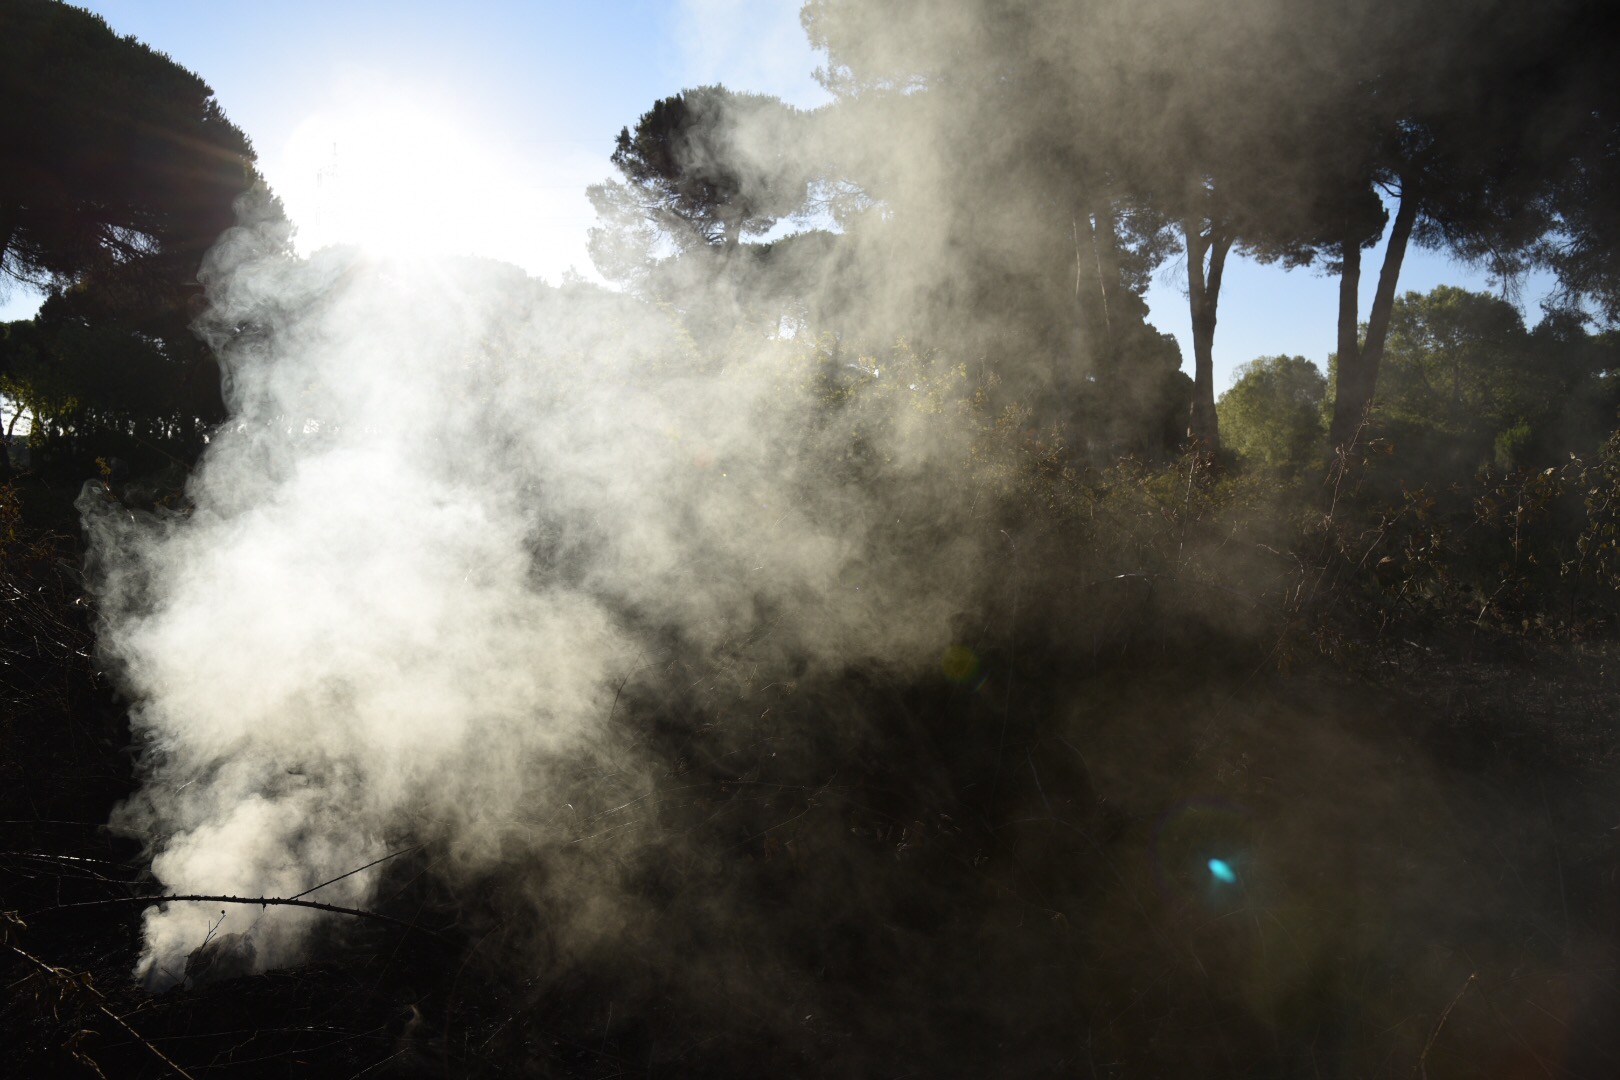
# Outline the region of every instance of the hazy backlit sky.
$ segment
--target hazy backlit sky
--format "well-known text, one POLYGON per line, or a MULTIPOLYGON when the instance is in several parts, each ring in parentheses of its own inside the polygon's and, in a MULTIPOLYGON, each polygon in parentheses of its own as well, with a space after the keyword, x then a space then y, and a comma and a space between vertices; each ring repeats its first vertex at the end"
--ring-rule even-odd
MULTIPOLYGON (((583 245, 593 216, 583 188, 608 176, 613 137, 658 98, 709 81, 777 95, 804 108, 827 100, 811 74, 817 62, 798 25, 799 0, 603 0, 596 4, 511 0, 465 0, 457 5, 409 0, 231 0, 99 0, 83 4, 121 33, 133 35, 204 77, 233 121, 253 139, 264 174, 284 200, 306 249, 336 240, 468 250, 513 262, 554 282, 571 268, 595 278, 583 245)), ((1234 259, 1227 272, 1215 349, 1217 391, 1227 388, 1236 365, 1264 354, 1302 354, 1325 368, 1334 340, 1337 283, 1310 270, 1286 273, 1234 259)), ((1183 266, 1164 267, 1148 297, 1155 325, 1178 336, 1189 371, 1191 351, 1183 266)), ((1402 274, 1401 288, 1425 291, 1442 282, 1486 289, 1481 278, 1441 256, 1412 252, 1402 274)), ((27 318, 38 299, 18 289, 0 307, 0 318, 27 318)), ((1363 318, 1376 282, 1378 251, 1363 274, 1363 318)), ((1529 322, 1538 318, 1535 289, 1526 289, 1529 322)))

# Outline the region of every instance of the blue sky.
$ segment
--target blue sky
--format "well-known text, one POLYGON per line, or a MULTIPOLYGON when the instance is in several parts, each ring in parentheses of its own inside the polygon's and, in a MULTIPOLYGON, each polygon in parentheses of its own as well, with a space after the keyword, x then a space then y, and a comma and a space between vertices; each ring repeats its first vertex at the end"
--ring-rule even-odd
MULTIPOLYGON (((464 0, 460 3, 360 0, 102 0, 81 4, 205 78, 230 116, 254 140, 262 168, 308 240, 322 238, 334 187, 315 187, 317 172, 340 172, 356 190, 364 187, 373 229, 439 229, 555 282, 571 267, 591 276, 583 238, 593 218, 582 189, 608 175, 613 136, 658 98, 707 81, 774 94, 807 108, 826 99, 811 74, 817 63, 798 26, 798 0, 602 0, 596 3, 505 0, 464 0), (394 202, 375 196, 374 177, 404 171, 388 153, 389 135, 412 127, 430 133, 428 154, 407 164, 433 182, 397 192, 394 202)), ((1216 391, 1228 387, 1234 367, 1259 355, 1300 354, 1324 366, 1334 338, 1337 283, 1310 270, 1284 272, 1234 259, 1224 288, 1216 344, 1216 391)), ((1148 294, 1154 325, 1177 336, 1190 367, 1190 331, 1183 292, 1184 269, 1167 265, 1148 294)), ((1442 282, 1486 289, 1482 278, 1440 256, 1415 251, 1406 262, 1401 287, 1425 291, 1442 282)), ((0 308, 0 318, 28 317, 36 300, 16 290, 0 308)), ((1363 318, 1376 276, 1376 263, 1364 282, 1363 318)), ((1537 317, 1535 289, 1526 289, 1529 321, 1537 317)))

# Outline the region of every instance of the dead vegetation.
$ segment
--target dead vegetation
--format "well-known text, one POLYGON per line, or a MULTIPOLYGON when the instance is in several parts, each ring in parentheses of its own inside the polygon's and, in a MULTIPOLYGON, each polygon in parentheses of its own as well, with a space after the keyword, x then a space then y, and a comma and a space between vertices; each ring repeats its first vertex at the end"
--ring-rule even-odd
POLYGON ((512 827, 556 840, 522 849, 525 866, 465 875, 425 823, 400 822, 401 851, 358 872, 377 879, 370 917, 332 910, 308 964, 254 975, 244 959, 256 911, 271 902, 320 905, 317 880, 301 898, 197 897, 218 910, 178 989, 154 997, 131 981, 141 911, 154 894, 138 849, 99 826, 130 782, 117 709, 97 676, 68 557, 30 545, 20 522, 8 547, 6 825, 0 892, 9 917, 2 1022, 21 1074, 417 1076, 1297 1076, 1477 1076, 1489 1066, 1530 1075, 1602 1077, 1614 1072, 1617 877, 1615 645, 1604 635, 1532 632, 1504 618, 1464 618, 1459 586, 1490 538, 1476 517, 1469 547, 1424 530, 1459 528, 1418 494, 1376 514, 1340 507, 1280 546, 1271 493, 1189 467, 1033 476, 1045 524, 1007 532, 1017 554, 932 677, 856 668, 766 679, 747 664, 670 652, 628 673, 611 711, 623 754, 556 770, 563 788, 512 827))

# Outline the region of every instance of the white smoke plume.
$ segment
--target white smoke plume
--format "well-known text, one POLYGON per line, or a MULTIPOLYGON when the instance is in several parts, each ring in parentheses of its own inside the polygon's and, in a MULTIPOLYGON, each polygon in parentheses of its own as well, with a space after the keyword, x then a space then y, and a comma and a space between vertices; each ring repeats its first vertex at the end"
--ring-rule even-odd
MULTIPOLYGON (((721 669, 733 699, 857 665, 936 673, 979 589, 1021 570, 994 507, 1011 486, 972 456, 987 418, 1013 440, 1033 435, 1028 403, 1046 400, 1048 427, 1062 415, 1100 336, 1075 313, 1078 221, 1086 208, 1052 202, 1069 180, 1028 150, 1035 133, 1068 128, 1074 95, 1050 95, 1037 65, 1027 91, 974 92, 1001 79, 941 81, 939 94, 911 94, 912 67, 955 58, 976 24, 964 16, 937 21, 927 43, 908 32, 870 39, 908 65, 872 64, 893 86, 807 114, 762 106, 741 110, 708 132, 725 157, 766 190, 817 186, 840 230, 684 259, 638 299, 577 283, 552 288, 492 261, 386 261, 335 248, 297 261, 250 225, 224 236, 201 273, 210 306, 200 325, 222 360, 231 419, 213 437, 179 511, 140 514, 92 487, 84 500, 105 654, 129 698, 140 747, 139 788, 115 823, 150 844, 155 878, 172 894, 293 897, 410 843, 430 843, 445 875, 544 864, 579 828, 570 779, 596 768, 621 774, 626 796, 651 790, 660 752, 636 742, 633 702, 674 700, 721 669), (1058 115, 1009 126, 1026 103, 1055 101, 1058 115)), ((174 903, 149 910, 140 975, 154 986, 174 982, 211 934, 246 934, 261 967, 299 960, 320 917, 299 910, 174 903)), ((986 69, 1031 55, 1058 66, 1066 46, 1033 20, 974 48, 986 69)), ((375 872, 323 886, 310 898, 360 908, 374 901, 375 872)), ((858 722, 835 704, 793 722, 852 726, 858 722)), ((1163 363, 1120 367, 1156 387, 1163 363)), ((1076 545, 1063 539, 1060 565, 1075 566, 1076 545)), ((596 880, 584 907, 612 891, 596 880)), ((554 891, 573 870, 542 875, 554 891)))
MULTIPOLYGON (((292 897, 413 840, 442 844, 451 865, 480 868, 568 836, 570 810, 550 782, 559 762, 606 752, 617 688, 656 662, 660 640, 759 671, 761 685, 783 669, 877 658, 906 666, 933 660, 948 643, 952 599, 974 558, 930 510, 960 449, 953 425, 919 405, 917 386, 851 393, 884 378, 863 370, 829 371, 805 344, 753 336, 700 347, 682 334, 679 317, 584 284, 554 289, 500 264, 468 260, 430 265, 379 262, 335 249, 303 261, 267 254, 250 227, 225 237, 204 269, 212 307, 204 322, 226 366, 231 419, 212 439, 180 513, 137 514, 91 488, 83 500, 105 621, 101 643, 129 695, 143 753, 139 789, 115 823, 151 844, 153 875, 172 894, 292 897)), ((246 933, 261 967, 295 962, 318 915, 284 907, 231 909, 221 925, 218 905, 179 903, 149 908, 139 973, 151 986, 174 983, 211 933, 246 933)), ((375 874, 355 874, 311 895, 330 904, 365 906, 375 874)))

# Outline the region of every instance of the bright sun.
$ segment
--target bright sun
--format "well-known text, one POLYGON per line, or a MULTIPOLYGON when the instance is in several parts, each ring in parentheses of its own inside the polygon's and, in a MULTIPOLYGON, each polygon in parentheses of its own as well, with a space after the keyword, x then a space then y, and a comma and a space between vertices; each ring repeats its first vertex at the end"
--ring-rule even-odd
POLYGON ((286 150, 286 178, 277 186, 298 229, 298 247, 306 253, 333 244, 354 244, 384 255, 481 254, 513 259, 510 241, 527 204, 509 166, 499 160, 449 116, 426 108, 385 105, 329 111, 310 116, 295 132, 286 150))

